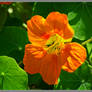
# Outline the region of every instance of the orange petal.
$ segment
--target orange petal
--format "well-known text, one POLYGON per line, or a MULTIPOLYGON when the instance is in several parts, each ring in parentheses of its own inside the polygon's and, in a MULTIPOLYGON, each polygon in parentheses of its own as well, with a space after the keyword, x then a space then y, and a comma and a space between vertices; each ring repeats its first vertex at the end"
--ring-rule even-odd
POLYGON ((30 44, 27 44, 25 48, 25 54, 23 59, 24 67, 25 71, 32 74, 37 73, 39 73, 40 65, 41 62, 40 61, 42 57, 43 57, 45 53, 43 49, 41 47, 37 47, 30 44))
POLYGON ((30 42, 35 46, 43 46, 45 44, 47 40, 43 39, 35 34, 33 33, 28 29, 28 37, 30 42))
POLYGON ((27 21, 27 28, 28 28, 28 37, 30 42, 32 42, 32 44, 34 45, 33 43, 37 43, 37 44, 39 43, 39 44, 42 44, 40 43, 42 40, 45 40, 48 39, 49 36, 50 34, 49 31, 50 31, 50 28, 49 25, 46 23, 45 19, 42 17, 38 15, 34 16, 30 20, 27 21), (43 36, 45 35, 46 37, 43 36), (48 35, 47 37, 46 35, 48 35), (31 36, 33 36, 31 37, 31 36), (37 43, 37 42, 39 42, 37 43))
POLYGON ((61 62, 59 62, 58 57, 56 55, 52 54, 46 54, 46 50, 45 52, 41 47, 34 46, 29 44, 27 44, 25 48, 25 54, 23 59, 24 67, 25 71, 31 74, 39 73, 41 74, 43 79, 46 83, 50 85, 55 84, 59 83, 58 82, 58 80, 60 73, 62 64, 61 66, 61 62))
POLYGON ((73 29, 71 28, 68 22, 67 16, 64 14, 62 14, 58 12, 54 12, 50 13, 47 17, 46 20, 50 26, 54 29, 54 32, 57 33, 62 36, 65 40, 70 39, 73 37, 74 33, 73 29))
POLYGON ((84 47, 77 43, 73 42, 74 43, 69 43, 65 45, 65 47, 61 52, 61 60, 64 62, 66 63, 62 66, 62 70, 63 69, 68 72, 73 72, 74 71, 85 61, 86 57, 86 49, 84 47))
POLYGON ((58 84, 58 79, 61 71, 61 67, 62 65, 60 60, 59 62, 59 58, 55 55, 53 54, 49 54, 45 56, 42 61, 40 70, 40 74, 41 74, 43 79, 47 84, 51 85, 55 84, 58 84))
POLYGON ((64 33, 63 37, 66 42, 70 40, 72 40, 72 39, 74 35, 74 31, 70 25, 68 24, 67 24, 63 32, 64 33))

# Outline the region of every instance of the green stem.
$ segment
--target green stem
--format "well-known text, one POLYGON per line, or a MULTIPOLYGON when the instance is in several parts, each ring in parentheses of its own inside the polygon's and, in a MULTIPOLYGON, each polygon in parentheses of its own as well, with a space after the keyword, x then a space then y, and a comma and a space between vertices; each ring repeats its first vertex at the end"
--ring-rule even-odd
POLYGON ((84 61, 87 63, 88 67, 92 69, 92 67, 89 61, 87 60, 88 61, 84 61))
POLYGON ((92 41, 92 36, 91 38, 83 42, 82 45, 86 45, 88 43, 92 41))
POLYGON ((3 85, 5 73, 3 71, 1 74, 2 80, 2 82, 1 87, 2 85, 1 90, 3 90, 3 85))
POLYGON ((27 25, 24 23, 23 22, 22 26, 27 29, 27 25))

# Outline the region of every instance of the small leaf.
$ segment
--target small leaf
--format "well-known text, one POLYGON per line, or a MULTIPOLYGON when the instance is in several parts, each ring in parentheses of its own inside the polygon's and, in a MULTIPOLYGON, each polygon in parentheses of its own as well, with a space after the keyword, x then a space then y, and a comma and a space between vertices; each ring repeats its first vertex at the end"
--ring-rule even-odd
POLYGON ((84 82, 86 83, 81 84, 79 88, 77 89, 80 90, 91 90, 91 83, 90 83, 84 82))
POLYGON ((83 80, 88 81, 91 76, 90 75, 90 70, 88 65, 88 61, 87 60, 74 72, 77 74, 81 80, 82 81, 83 80))
POLYGON ((14 59, 6 56, 0 56, 0 89, 7 90, 24 90, 28 89, 28 77, 25 71, 19 67, 14 59))
POLYGON ((88 55, 87 54, 88 58, 88 59, 91 65, 92 65, 92 42, 88 43, 87 42, 87 46, 86 44, 88 55))
POLYGON ((57 86, 59 86, 63 89, 70 90, 68 89, 74 90, 72 89, 77 89, 81 83, 81 81, 79 77, 75 72, 71 73, 69 73, 65 71, 62 70, 61 73, 60 78, 61 82, 60 80, 60 85, 57 86))

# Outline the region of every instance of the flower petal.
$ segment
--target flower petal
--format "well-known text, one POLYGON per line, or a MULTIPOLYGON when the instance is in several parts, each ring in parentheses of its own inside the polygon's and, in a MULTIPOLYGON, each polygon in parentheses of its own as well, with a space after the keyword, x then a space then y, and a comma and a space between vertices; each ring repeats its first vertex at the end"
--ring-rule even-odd
POLYGON ((25 54, 23 59, 24 67, 25 71, 31 74, 39 73, 41 74, 43 79, 46 83, 50 85, 55 84, 59 83, 58 82, 58 80, 61 70, 61 68, 62 64, 60 60, 59 62, 59 59, 56 55, 52 54, 47 54, 46 51, 45 51, 40 47, 34 46, 30 44, 27 44, 25 48, 25 54))
POLYGON ((63 37, 65 41, 66 42, 70 42, 72 39, 74 34, 74 30, 72 28, 69 24, 67 24, 63 32, 64 36, 63 34, 63 37))
POLYGON ((24 66, 24 70, 25 68, 26 72, 33 74, 35 73, 39 73, 40 65, 41 62, 40 61, 43 56, 44 56, 45 52, 41 47, 37 47, 30 44, 27 44, 25 47, 25 54, 23 60, 24 66))
POLYGON ((41 38, 41 37, 38 36, 33 33, 28 29, 28 37, 30 42, 35 46, 43 46, 46 42, 46 40, 41 38))
POLYGON ((64 71, 73 72, 74 71, 85 61, 86 57, 86 51, 84 47, 77 43, 73 42, 74 43, 69 43, 65 45, 65 47, 61 52, 61 60, 64 62, 66 63, 62 66, 62 69, 66 70, 64 71))
POLYGON ((35 42, 37 46, 37 44, 39 45, 39 44, 42 44, 40 43, 42 40, 45 40, 48 39, 49 36, 50 34, 48 31, 50 31, 50 28, 49 25, 46 22, 44 18, 38 15, 34 16, 30 20, 27 21, 27 28, 28 28, 28 37, 30 42, 32 42, 32 44, 34 45, 35 42), (44 37, 45 36, 45 37, 44 37), (38 42, 38 43, 37 43, 38 42))
POLYGON ((74 33, 73 29, 71 27, 68 22, 67 16, 64 14, 62 14, 58 12, 52 12, 47 16, 46 20, 51 27, 53 28, 55 33, 57 33, 62 36, 65 40, 70 39, 73 37, 74 33))
POLYGON ((40 74, 41 74, 43 79, 46 83, 50 85, 57 84, 58 84, 58 80, 61 70, 62 64, 58 57, 54 54, 49 54, 45 56, 42 61, 40 70, 40 74))

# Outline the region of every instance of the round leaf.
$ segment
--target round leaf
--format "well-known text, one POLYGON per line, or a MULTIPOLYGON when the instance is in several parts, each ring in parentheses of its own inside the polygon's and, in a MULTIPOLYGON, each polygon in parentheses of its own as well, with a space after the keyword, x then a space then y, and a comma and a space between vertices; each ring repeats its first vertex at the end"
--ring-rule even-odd
POLYGON ((26 30, 23 29, 23 28, 11 26, 9 27, 4 27, 2 32, 0 32, 0 55, 7 55, 11 52, 17 49, 21 50, 22 49, 26 46, 24 45, 28 43, 28 39, 26 30))
POLYGON ((0 89, 7 90, 26 90, 28 87, 28 77, 25 71, 19 67, 14 59, 6 56, 0 56, 0 86, 1 84, 0 89))

